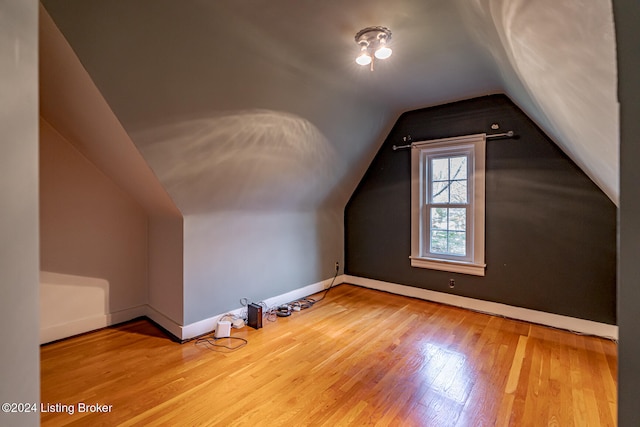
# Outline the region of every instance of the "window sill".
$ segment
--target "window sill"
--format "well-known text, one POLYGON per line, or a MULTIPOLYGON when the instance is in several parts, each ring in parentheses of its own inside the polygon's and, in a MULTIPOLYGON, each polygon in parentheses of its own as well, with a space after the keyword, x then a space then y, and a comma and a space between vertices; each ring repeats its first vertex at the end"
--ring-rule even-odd
POLYGON ((412 267, 424 268, 459 273, 480 276, 484 276, 486 264, 476 264, 468 262, 460 262, 448 260, 441 260, 428 258, 410 257, 412 267))

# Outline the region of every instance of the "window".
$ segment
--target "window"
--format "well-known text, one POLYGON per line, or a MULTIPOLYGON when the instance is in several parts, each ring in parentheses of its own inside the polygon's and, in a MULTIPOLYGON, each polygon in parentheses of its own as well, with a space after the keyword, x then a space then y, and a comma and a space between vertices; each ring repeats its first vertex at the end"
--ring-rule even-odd
POLYGON ((484 170, 485 160, 485 134, 475 135, 414 143, 412 147, 412 241, 411 266, 484 276, 484 208, 485 186, 484 170))

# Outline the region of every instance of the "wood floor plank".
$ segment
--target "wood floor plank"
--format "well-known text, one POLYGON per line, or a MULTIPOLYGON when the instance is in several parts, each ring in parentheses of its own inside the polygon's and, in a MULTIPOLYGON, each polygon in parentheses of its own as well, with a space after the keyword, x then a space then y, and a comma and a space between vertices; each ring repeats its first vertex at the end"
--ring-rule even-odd
POLYGON ((596 338, 349 285, 339 285, 326 294, 326 298, 309 309, 272 322, 265 319, 263 328, 232 330, 232 336, 246 339, 249 344, 235 351, 192 341, 181 345, 170 340, 149 321, 139 320, 43 346, 41 350, 41 402, 51 404, 74 406, 75 413, 41 413, 42 426, 89 425, 208 425, 212 426, 281 425, 339 426, 343 425, 414 426, 439 426, 616 425, 617 347, 614 342, 596 338), (77 412, 79 402, 112 405, 111 413, 77 412))

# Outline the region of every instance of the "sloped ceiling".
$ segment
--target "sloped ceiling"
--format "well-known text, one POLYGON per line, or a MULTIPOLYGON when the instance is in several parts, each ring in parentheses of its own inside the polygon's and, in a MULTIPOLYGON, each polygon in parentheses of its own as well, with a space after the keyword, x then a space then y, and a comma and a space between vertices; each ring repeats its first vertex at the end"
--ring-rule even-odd
POLYGON ((196 214, 219 209, 312 210, 322 206, 344 206, 372 156, 401 112, 491 93, 504 92, 539 124, 615 203, 618 199, 618 122, 615 44, 610 0, 536 0, 400 0, 392 2, 372 0, 328 1, 297 0, 205 1, 134 0, 115 2, 100 0, 42 0, 45 7, 70 44, 120 122, 183 213, 196 214), (371 71, 354 63, 357 47, 353 39, 356 31, 375 24, 391 28, 393 56, 371 71))

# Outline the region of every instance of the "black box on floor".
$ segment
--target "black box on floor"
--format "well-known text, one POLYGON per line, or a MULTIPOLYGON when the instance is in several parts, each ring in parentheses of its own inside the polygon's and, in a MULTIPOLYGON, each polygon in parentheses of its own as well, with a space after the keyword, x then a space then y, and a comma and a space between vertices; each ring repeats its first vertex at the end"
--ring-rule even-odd
POLYGON ((254 303, 248 304, 248 326, 257 329, 262 328, 262 306, 254 303))

